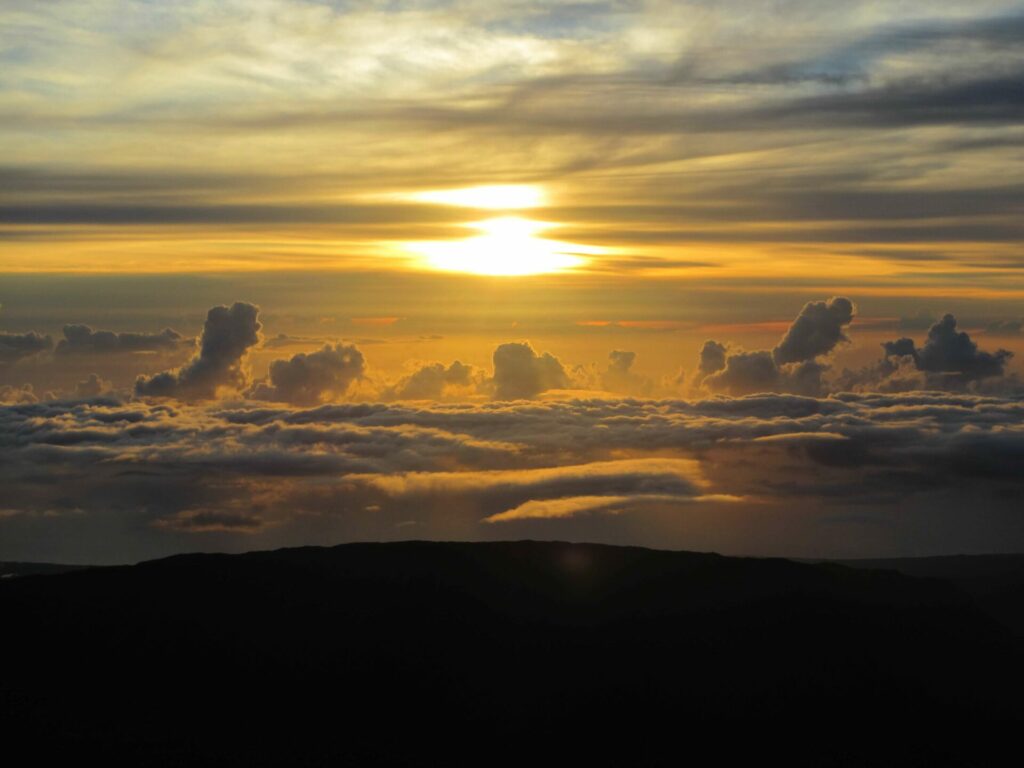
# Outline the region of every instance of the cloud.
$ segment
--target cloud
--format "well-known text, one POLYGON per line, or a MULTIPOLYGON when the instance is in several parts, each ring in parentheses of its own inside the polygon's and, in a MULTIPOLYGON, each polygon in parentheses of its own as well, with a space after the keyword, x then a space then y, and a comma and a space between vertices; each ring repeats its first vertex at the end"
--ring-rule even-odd
POLYGON ((698 368, 698 379, 701 381, 708 376, 717 373, 725 368, 726 364, 727 350, 726 346, 715 341, 711 340, 706 340, 700 350, 698 368))
POLYGON ((653 382, 647 377, 637 374, 631 370, 636 358, 636 352, 620 350, 612 350, 609 355, 608 367, 601 375, 601 384, 603 389, 610 392, 629 394, 640 396, 649 396, 653 389, 653 382))
POLYGON ((528 342, 512 342, 499 345, 493 353, 494 377, 494 397, 499 400, 531 399, 548 390, 567 388, 570 384, 569 377, 560 361, 549 353, 537 354, 528 342))
POLYGON ((0 386, 0 403, 5 404, 27 404, 39 402, 31 384, 26 384, 20 387, 8 385, 0 386))
POLYGON ((765 392, 786 392, 816 397, 827 390, 822 376, 830 367, 817 359, 828 354, 840 343, 849 341, 842 329, 853 320, 854 304, 846 297, 834 297, 826 301, 810 302, 806 304, 773 350, 730 350, 723 344, 713 341, 706 341, 701 350, 698 370, 704 375, 698 381, 698 386, 714 392, 736 396, 765 392))
POLYGON ((809 302, 803 308, 773 352, 775 363, 783 364, 809 361, 831 352, 837 344, 849 341, 842 329, 853 321, 854 307, 849 299, 842 297, 834 297, 825 302, 809 302))
POLYGON ((135 384, 135 391, 139 396, 172 397, 187 400, 216 398, 219 389, 243 389, 248 382, 249 377, 244 365, 248 350, 259 343, 261 325, 258 320, 259 308, 253 304, 237 302, 230 307, 220 305, 209 310, 200 341, 200 353, 180 369, 157 374, 151 377, 140 377, 135 384))
POLYGON ((483 472, 431 472, 407 473, 359 478, 392 496, 406 496, 427 493, 462 493, 473 492, 490 497, 510 497, 519 496, 549 498, 576 496, 585 491, 590 495, 614 496, 624 493, 693 496, 699 493, 704 484, 697 462, 689 459, 671 458, 643 458, 589 463, 585 464, 514 470, 494 470, 483 472))
POLYGON ((993 353, 981 352, 966 332, 957 331, 956 318, 951 314, 947 314, 930 329, 926 343, 917 353, 918 366, 921 370, 936 374, 956 374, 966 381, 996 376, 1001 376, 1012 353, 1006 350, 1000 349, 993 353))
POLYGON ((758 392, 767 392, 782 391, 782 376, 771 352, 766 350, 749 352, 739 351, 728 355, 725 362, 725 367, 716 373, 706 377, 703 381, 704 386, 713 391, 737 395, 750 394, 758 392))
POLYGON ((152 333, 97 331, 85 324, 70 324, 64 326, 63 333, 65 338, 59 341, 55 349, 55 355, 81 355, 149 352, 170 352, 193 346, 193 340, 187 338, 172 329, 168 328, 158 333, 152 333))
POLYGON ((196 509, 194 510, 185 510, 157 519, 154 523, 154 528, 183 532, 199 533, 218 532, 252 532, 263 526, 264 522, 256 513, 218 509, 196 509))
POLYGON ((362 378, 367 370, 363 353, 355 345, 338 343, 332 346, 328 344, 318 351, 311 353, 299 353, 287 360, 275 360, 270 364, 268 382, 257 383, 247 394, 254 399, 285 402, 297 405, 316 405, 330 398, 343 396, 354 382, 362 378))
POLYGON ((79 559, 127 559, 195 548, 194 536, 222 548, 246 549, 304 543, 399 536, 395 524, 412 520, 423 537, 480 538, 497 529, 488 523, 515 524, 531 535, 551 535, 543 525, 560 525, 559 534, 583 539, 604 536, 661 546, 700 547, 731 531, 751 551, 838 546, 826 522, 841 511, 867 510, 884 530, 912 531, 936 549, 1024 547, 1015 514, 1024 495, 1024 401, 967 393, 842 394, 824 399, 775 394, 696 401, 619 399, 462 403, 340 403, 311 408, 238 402, 197 404, 95 398, 84 401, 21 402, 0 407, 0 482, 8 515, 0 523, 0 557, 29 556, 45 559, 77 550, 79 559))
POLYGON ((449 393, 467 394, 470 390, 481 386, 483 382, 483 374, 472 366, 456 360, 447 366, 437 362, 423 365, 410 374, 384 390, 383 395, 384 399, 413 400, 441 400, 449 393))
POLYGON ((920 389, 948 390, 981 389, 1003 389, 1007 391, 1022 389, 1016 377, 1006 375, 1006 367, 1013 353, 1003 349, 992 352, 982 351, 966 332, 958 331, 956 318, 949 313, 931 326, 925 344, 919 348, 909 336, 883 343, 884 359, 857 371, 845 370, 832 385, 836 390, 893 392, 920 389))
POLYGON ((75 390, 75 396, 81 398, 91 398, 96 397, 110 390, 111 386, 110 382, 104 380, 97 374, 93 373, 86 379, 77 383, 75 390))
POLYGON ((53 345, 52 337, 31 331, 23 334, 17 334, 5 332, 0 332, 0 365, 13 363, 25 358, 50 350, 53 345))
POLYGON ((985 327, 985 333, 991 335, 1014 336, 1020 335, 1024 325, 1024 320, 1005 319, 1007 320, 999 320, 991 322, 985 327))
POLYGON ((531 500, 511 509, 484 518, 484 523, 497 523, 528 519, 547 519, 571 517, 582 513, 613 512, 616 506, 628 503, 631 499, 627 496, 580 496, 555 499, 531 500))

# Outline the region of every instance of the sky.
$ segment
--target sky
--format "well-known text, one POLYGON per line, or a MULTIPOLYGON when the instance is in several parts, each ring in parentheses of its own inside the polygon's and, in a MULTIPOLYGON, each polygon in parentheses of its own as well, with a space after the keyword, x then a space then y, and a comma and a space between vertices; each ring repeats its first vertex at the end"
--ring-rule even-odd
POLYGON ((1024 550, 1024 529, 1016 513, 1024 496, 1024 13, 1019 2, 476 2, 6 0, 0 13, 0 559, 119 563, 193 550, 231 551, 356 540, 552 538, 800 557, 865 557, 1024 550))

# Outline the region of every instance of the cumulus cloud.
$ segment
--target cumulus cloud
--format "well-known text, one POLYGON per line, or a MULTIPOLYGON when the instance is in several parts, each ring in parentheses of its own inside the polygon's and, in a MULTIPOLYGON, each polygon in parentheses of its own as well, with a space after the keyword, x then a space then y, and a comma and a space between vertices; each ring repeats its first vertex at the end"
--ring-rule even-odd
POLYGON ((16 404, 37 403, 38 399, 31 384, 26 384, 19 387, 8 385, 0 386, 0 403, 5 404, 16 404))
POLYGON ((1003 375, 1007 362, 1012 355, 1009 351, 1000 349, 993 353, 981 352, 966 332, 958 331, 955 317, 951 314, 946 314, 941 320, 931 327, 926 343, 917 353, 918 364, 921 370, 937 374, 955 374, 967 381, 1003 375))
POLYGON ((308 406, 318 404, 332 398, 343 396, 353 383, 365 376, 366 364, 362 353, 355 345, 339 343, 333 346, 329 344, 314 353, 299 353, 286 360, 275 360, 270 364, 268 382, 260 382, 247 394, 254 399, 276 401, 308 406))
POLYGON ((849 341, 842 329, 853 321, 854 307, 851 301, 844 297, 834 297, 826 301, 810 302, 805 305, 772 354, 776 363, 783 364, 809 361, 831 352, 837 344, 849 341))
POLYGON ((712 391, 738 395, 781 390, 781 374, 771 352, 766 350, 749 352, 741 351, 730 354, 726 359, 724 368, 704 379, 704 385, 712 391))
POLYGON ((531 399, 548 390, 570 387, 570 379, 561 362, 549 353, 538 354, 528 342, 511 342, 499 345, 493 353, 494 376, 494 397, 499 400, 531 399))
POLYGON ((440 400, 450 393, 466 394, 482 385, 483 375, 476 368, 456 360, 447 366, 438 362, 424 364, 409 375, 402 378, 395 384, 384 389, 383 396, 387 399, 412 400, 440 400))
POLYGON ((704 342, 700 352, 697 371, 699 380, 701 380, 724 369, 726 365, 727 349, 725 345, 713 340, 708 340, 704 342))
POLYGON ((653 382, 648 378, 636 373, 631 370, 636 358, 636 353, 631 351, 614 350, 609 353, 608 368, 601 374, 601 385, 605 391, 642 396, 650 395, 653 388, 653 382))
POLYGON ((25 358, 50 350, 53 346, 53 342, 50 336, 31 331, 23 334, 0 332, 0 365, 13 363, 25 358))
POLYGON ((98 374, 93 373, 86 379, 76 384, 75 393, 76 397, 83 398, 91 398, 96 397, 110 390, 111 386, 110 382, 103 380, 98 374))
POLYGON ((174 330, 169 328, 157 333, 119 332, 96 330, 85 324, 70 324, 64 326, 63 333, 65 338, 59 341, 55 349, 55 355, 75 355, 153 352, 170 352, 193 346, 193 341, 174 330))
POLYGON ((921 389, 949 390, 978 389, 1014 389, 1019 384, 1015 378, 1006 375, 1006 367, 1012 355, 1010 351, 999 349, 994 352, 982 351, 966 332, 957 330, 957 320, 952 314, 948 314, 931 326, 925 344, 919 348, 913 339, 906 337, 882 343, 884 358, 876 363, 856 371, 846 370, 835 380, 834 387, 838 390, 891 392, 921 389))
POLYGON ((249 349, 259 343, 261 325, 258 320, 259 308, 253 304, 237 302, 230 307, 220 305, 209 310, 200 341, 200 352, 190 362, 178 370, 159 373, 151 377, 141 377, 136 381, 135 390, 139 396, 172 397, 188 400, 216 398, 219 389, 243 389, 250 378, 245 367, 245 359, 249 349))
POLYGON ((852 302, 844 297, 834 297, 828 300, 807 303, 773 350, 731 350, 725 345, 715 341, 706 341, 701 350, 698 369, 700 375, 695 385, 714 392, 736 396, 764 392, 783 392, 814 396, 822 394, 826 388, 822 377, 829 367, 817 359, 828 354, 840 343, 848 341, 843 329, 852 322, 855 310, 852 302))

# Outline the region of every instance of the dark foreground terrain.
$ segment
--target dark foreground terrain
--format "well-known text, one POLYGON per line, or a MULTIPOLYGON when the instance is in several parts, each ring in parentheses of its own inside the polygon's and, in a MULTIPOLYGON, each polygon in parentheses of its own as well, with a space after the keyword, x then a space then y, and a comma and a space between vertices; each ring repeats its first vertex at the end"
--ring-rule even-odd
POLYGON ((912 577, 891 570, 591 545, 528 542, 466 544, 413 542, 296 549, 233 556, 189 555, 132 566, 4 579, 0 586, 0 725, 4 755, 76 765, 98 756, 100 765, 495 765, 682 764, 883 765, 991 765, 1008 744, 1015 750, 1022 716, 1020 637, 994 612, 948 580, 912 577))

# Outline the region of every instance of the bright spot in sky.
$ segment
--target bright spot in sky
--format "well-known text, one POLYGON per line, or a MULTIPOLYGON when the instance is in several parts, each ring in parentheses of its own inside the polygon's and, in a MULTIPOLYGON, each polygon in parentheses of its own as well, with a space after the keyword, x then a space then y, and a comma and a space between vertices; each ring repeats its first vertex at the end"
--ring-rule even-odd
POLYGON ((587 263, 584 255, 600 253, 602 249, 538 237, 539 233, 553 224, 509 216, 477 222, 466 226, 481 231, 479 235, 462 240, 411 243, 407 247, 425 260, 426 264, 435 269, 482 275, 503 276, 520 276, 564 271, 587 263))
POLYGON ((489 185, 464 188, 426 191, 414 193, 409 197, 420 202, 487 209, 502 210, 523 209, 537 207, 545 203, 545 195, 540 187, 529 185, 489 185))

